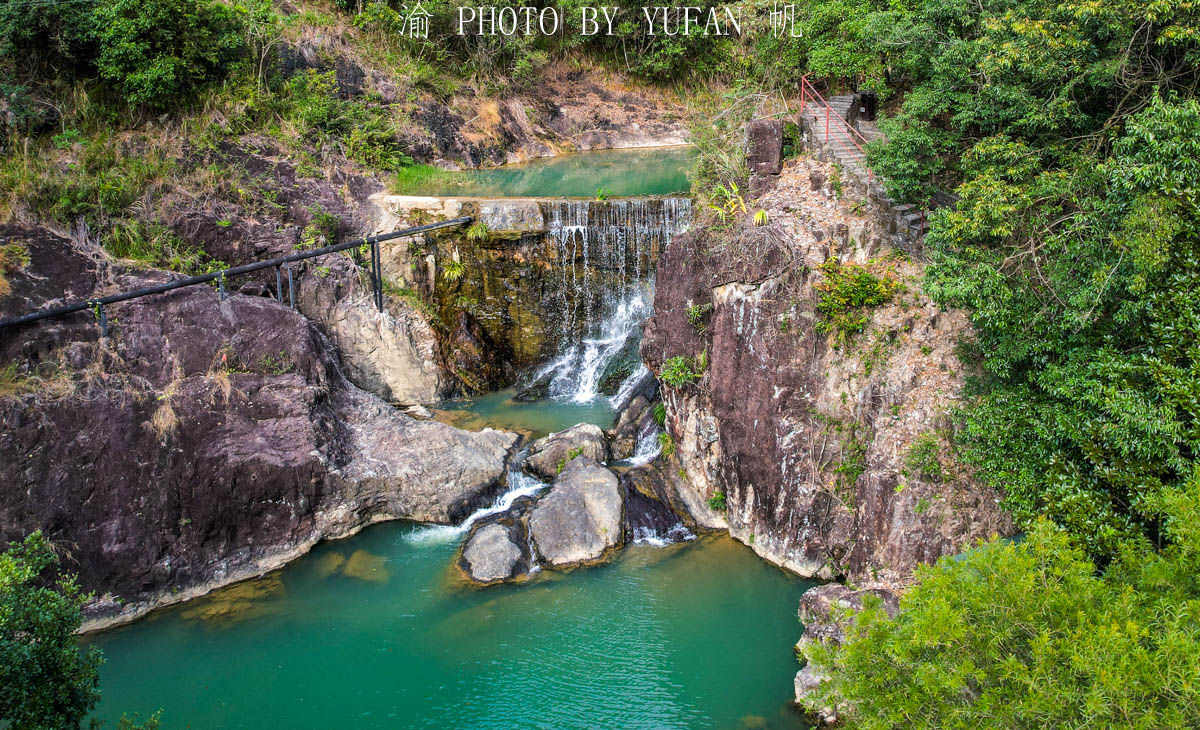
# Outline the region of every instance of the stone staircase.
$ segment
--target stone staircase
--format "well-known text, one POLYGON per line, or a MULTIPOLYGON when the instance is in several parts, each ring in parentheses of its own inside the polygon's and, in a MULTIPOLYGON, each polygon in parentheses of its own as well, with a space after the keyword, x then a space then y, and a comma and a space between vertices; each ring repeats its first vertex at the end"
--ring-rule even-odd
POLYGON ((818 100, 808 103, 798 115, 796 121, 803 130, 807 147, 817 158, 839 168, 843 186, 877 206, 895 223, 889 227, 894 245, 917 257, 922 254, 924 233, 929 229, 925 212, 912 205, 896 203, 887 194, 879 179, 867 167, 865 155, 858 145, 885 138, 874 122, 856 121, 855 95, 840 95, 828 98, 828 120, 825 105, 818 100), (857 130, 858 136, 847 129, 847 124, 857 130))

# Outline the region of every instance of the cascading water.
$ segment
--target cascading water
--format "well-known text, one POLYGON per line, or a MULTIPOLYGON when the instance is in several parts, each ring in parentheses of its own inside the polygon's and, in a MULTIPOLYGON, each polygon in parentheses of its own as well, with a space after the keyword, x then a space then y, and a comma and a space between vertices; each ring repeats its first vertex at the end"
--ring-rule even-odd
POLYGON ((611 362, 637 344, 642 324, 651 315, 651 300, 648 283, 629 290, 622 299, 616 302, 615 311, 597 325, 598 333, 584 338, 579 342, 568 346, 565 352, 538 371, 534 380, 549 379, 548 394, 552 397, 580 403, 590 402, 598 396, 601 377, 611 362))
POLYGON ((631 466, 639 466, 649 463, 661 453, 662 447, 660 436, 662 430, 655 422, 649 421, 639 433, 635 448, 634 454, 625 462, 631 466))
POLYGON ((476 522, 489 516, 508 511, 519 498, 535 496, 549 486, 525 472, 522 468, 528 451, 523 449, 511 461, 507 475, 507 490, 497 498, 493 504, 478 509, 457 525, 430 525, 419 527, 406 536, 411 542, 424 543, 441 543, 453 541, 466 534, 476 522))
MULTIPOLYGON (((557 296, 561 308, 562 334, 558 355, 534 374, 531 383, 547 383, 546 393, 552 398, 580 403, 591 402, 601 395, 602 383, 611 366, 623 357, 629 359, 631 369, 644 367, 635 359, 642 324, 652 312, 653 268, 656 250, 688 226, 692 206, 688 198, 664 198, 607 201, 564 201, 552 203, 548 213, 549 237, 554 243, 561 268, 557 296)), ((632 382, 628 376, 623 384, 632 382)))

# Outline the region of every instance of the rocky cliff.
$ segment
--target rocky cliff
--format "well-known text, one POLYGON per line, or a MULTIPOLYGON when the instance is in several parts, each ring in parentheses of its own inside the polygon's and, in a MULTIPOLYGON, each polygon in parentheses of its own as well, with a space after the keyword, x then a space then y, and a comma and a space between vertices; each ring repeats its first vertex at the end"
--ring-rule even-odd
POLYGON ((895 225, 842 198, 837 169, 810 157, 787 161, 754 186, 764 192, 735 223, 706 220, 672 241, 658 260, 654 315, 647 325, 640 352, 662 381, 667 427, 688 480, 683 497, 699 524, 723 528, 767 559, 806 576, 902 584, 916 565, 960 550, 976 539, 1012 530, 992 491, 979 485, 953 458, 949 437, 953 425, 949 415, 962 389, 964 365, 955 357, 955 344, 970 333, 963 314, 938 309, 921 291, 922 265, 890 247, 895 225))
MULTIPOLYGON (((301 314, 268 298, 233 294, 224 299, 212 288, 194 287, 109 307, 110 335, 104 339, 89 312, 0 334, 0 361, 6 362, 0 397, 0 540, 12 540, 40 527, 60 546, 85 587, 103 596, 90 608, 90 627, 119 620, 279 566, 324 538, 345 535, 377 520, 403 518, 439 522, 457 521, 499 491, 515 435, 489 430, 472 434, 435 422, 414 420, 346 381, 328 340, 301 314)), ((71 241, 41 229, 0 226, 0 241, 18 244, 29 262, 8 277, 14 293, 0 302, 0 317, 91 295, 129 289, 168 278, 165 272, 128 269, 111 261, 84 236, 71 241)))

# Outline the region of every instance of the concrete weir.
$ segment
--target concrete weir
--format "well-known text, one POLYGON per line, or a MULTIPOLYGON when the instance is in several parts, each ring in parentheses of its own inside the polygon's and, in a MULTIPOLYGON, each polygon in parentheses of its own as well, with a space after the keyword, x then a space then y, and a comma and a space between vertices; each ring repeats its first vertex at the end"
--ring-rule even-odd
POLYGON ((519 371, 544 362, 559 354, 565 345, 589 336, 596 323, 612 317, 634 289, 649 284, 660 250, 673 236, 685 230, 691 219, 691 200, 685 197, 646 197, 599 200, 556 198, 467 198, 379 195, 371 199, 377 211, 373 231, 395 230, 416 221, 430 222, 469 214, 486 227, 486 234, 473 236, 463 232, 398 242, 382 251, 384 276, 437 303, 439 315, 445 323, 470 318, 469 326, 481 329, 492 349, 519 371))

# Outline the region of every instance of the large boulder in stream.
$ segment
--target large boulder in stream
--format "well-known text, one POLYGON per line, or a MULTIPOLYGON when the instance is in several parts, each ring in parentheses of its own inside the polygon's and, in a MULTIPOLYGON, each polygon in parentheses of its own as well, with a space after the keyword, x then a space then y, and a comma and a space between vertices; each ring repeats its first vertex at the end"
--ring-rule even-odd
POLYGON ((555 479, 570 461, 576 457, 583 456, 599 462, 606 462, 609 458, 609 450, 604 431, 594 424, 580 423, 568 429, 537 440, 532 444, 526 466, 536 474, 546 479, 555 479))
POLYGON ((548 492, 535 506, 529 518, 529 530, 542 563, 552 567, 561 567, 598 562, 621 543, 622 535, 622 495, 616 474, 590 458, 576 458, 569 463, 548 492))
POLYGON ((512 579, 519 573, 524 559, 524 551, 514 540, 513 529, 499 522, 494 522, 485 525, 474 532, 468 540, 462 552, 461 568, 473 582, 483 585, 487 585, 512 579))

